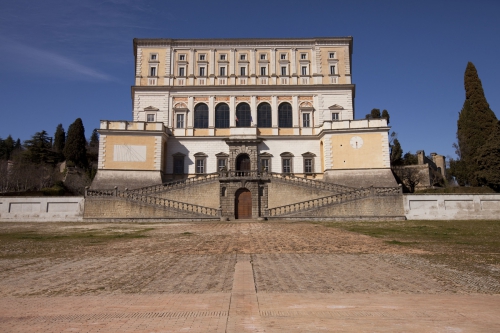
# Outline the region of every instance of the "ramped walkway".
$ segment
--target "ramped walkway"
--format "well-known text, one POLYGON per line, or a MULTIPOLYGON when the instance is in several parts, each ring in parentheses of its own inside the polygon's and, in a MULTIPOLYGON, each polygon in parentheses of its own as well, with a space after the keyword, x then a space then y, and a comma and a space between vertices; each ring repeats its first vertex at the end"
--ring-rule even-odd
POLYGON ((474 294, 368 294, 361 293, 345 294, 311 293, 257 293, 251 256, 238 255, 235 267, 232 291, 228 293, 182 294, 141 294, 102 296, 8 297, 0 298, 0 332, 7 332, 299 332, 500 332, 500 297, 496 295, 474 294))

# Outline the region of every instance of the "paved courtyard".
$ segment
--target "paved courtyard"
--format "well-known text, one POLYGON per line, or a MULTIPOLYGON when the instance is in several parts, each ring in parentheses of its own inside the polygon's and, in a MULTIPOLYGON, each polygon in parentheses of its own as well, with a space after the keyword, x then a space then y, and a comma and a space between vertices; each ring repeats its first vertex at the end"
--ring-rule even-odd
POLYGON ((164 224, 1 224, 0 231, 11 235, 0 240, 0 332, 491 332, 500 331, 500 280, 495 276, 455 268, 429 261, 426 251, 385 242, 381 239, 311 223, 182 223, 164 224))

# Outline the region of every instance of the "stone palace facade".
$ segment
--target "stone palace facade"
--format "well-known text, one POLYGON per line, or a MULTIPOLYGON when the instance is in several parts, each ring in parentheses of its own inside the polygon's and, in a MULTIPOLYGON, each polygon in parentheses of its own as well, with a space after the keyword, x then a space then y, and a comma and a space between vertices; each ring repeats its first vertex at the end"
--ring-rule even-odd
POLYGON ((353 37, 327 37, 321 38, 239 39, 134 39, 135 83, 132 89, 132 121, 101 121, 98 172, 91 189, 102 190, 116 187, 115 191, 136 191, 158 184, 191 184, 169 199, 168 191, 162 191, 160 197, 170 200, 182 197, 183 203, 218 209, 220 215, 230 218, 264 217, 265 210, 293 203, 294 199, 281 198, 296 193, 272 183, 284 183, 286 179, 313 185, 314 190, 299 191, 298 200, 307 200, 333 193, 316 193, 317 189, 328 184, 346 188, 397 187, 390 169, 388 134, 389 130, 385 119, 355 120, 354 100, 355 86, 351 81, 353 37), (246 208, 238 208, 239 202, 246 202, 246 208))

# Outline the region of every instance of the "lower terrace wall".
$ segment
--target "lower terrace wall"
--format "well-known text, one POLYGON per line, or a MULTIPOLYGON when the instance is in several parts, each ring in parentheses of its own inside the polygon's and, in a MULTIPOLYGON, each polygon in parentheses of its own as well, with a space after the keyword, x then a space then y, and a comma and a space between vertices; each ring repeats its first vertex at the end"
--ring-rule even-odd
POLYGON ((0 222, 56 222, 60 221, 77 222, 83 220, 84 205, 85 201, 84 197, 0 197, 0 222))
POLYGON ((447 220, 456 219, 460 220, 481 219, 500 219, 500 194, 440 194, 408 194, 404 196, 404 207, 406 218, 410 220, 429 220, 433 219, 440 220, 447 220))
MULTIPOLYGON (((205 215, 172 209, 166 207, 162 208, 138 202, 129 201, 124 199, 111 197, 87 197, 85 205, 84 218, 87 219, 138 219, 163 219, 167 220, 172 219, 202 219, 211 218, 205 215)), ((219 219, 218 217, 210 219, 219 219)))

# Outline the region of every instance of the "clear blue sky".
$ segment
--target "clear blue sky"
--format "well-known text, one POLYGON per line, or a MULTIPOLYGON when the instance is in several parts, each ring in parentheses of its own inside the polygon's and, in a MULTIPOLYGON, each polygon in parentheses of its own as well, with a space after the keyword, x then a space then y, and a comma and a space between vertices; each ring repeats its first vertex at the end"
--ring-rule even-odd
POLYGON ((26 140, 37 131, 45 130, 52 136, 59 122, 66 128, 78 117, 82 117, 88 138, 93 128, 98 127, 100 119, 132 120, 130 87, 133 83, 134 68, 132 38, 216 38, 354 36, 353 81, 356 85, 355 112, 359 120, 373 108, 387 109, 390 113, 392 130, 397 132, 404 152, 420 150, 454 156, 452 145, 456 138, 456 122, 464 100, 463 75, 468 61, 472 61, 478 70, 489 104, 499 118, 500 112, 500 0, 452 1, 353 0, 349 1, 235 1, 59 0, 0 0, 0 137, 5 138, 10 134, 16 139, 26 140))

